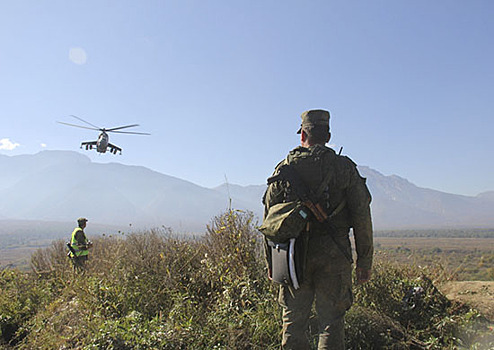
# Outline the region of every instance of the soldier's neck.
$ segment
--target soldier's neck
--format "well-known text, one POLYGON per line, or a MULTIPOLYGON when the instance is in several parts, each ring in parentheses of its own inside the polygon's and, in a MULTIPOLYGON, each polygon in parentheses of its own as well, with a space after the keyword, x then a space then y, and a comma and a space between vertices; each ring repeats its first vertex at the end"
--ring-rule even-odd
POLYGON ((301 141, 301 146, 307 148, 317 145, 321 145, 324 146, 324 144, 320 143, 310 143, 307 141, 301 141))

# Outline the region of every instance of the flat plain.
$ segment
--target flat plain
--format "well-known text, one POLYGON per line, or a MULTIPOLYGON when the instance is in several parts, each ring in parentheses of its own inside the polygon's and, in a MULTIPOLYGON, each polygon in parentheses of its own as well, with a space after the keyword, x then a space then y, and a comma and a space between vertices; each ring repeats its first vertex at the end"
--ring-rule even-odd
POLYGON ((442 267, 446 279, 465 280, 494 280, 494 238, 460 237, 378 237, 375 238, 376 258, 404 264, 413 264, 424 267, 442 267))

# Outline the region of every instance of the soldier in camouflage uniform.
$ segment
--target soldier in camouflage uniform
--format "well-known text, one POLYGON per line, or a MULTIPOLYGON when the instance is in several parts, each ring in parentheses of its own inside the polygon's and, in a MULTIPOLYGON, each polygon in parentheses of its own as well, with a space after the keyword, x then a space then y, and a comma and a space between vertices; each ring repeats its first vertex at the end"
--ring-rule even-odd
MULTIPOLYGON (((310 348, 307 335, 309 318, 314 300, 319 324, 319 334, 318 349, 345 349, 344 315, 353 303, 351 269, 352 262, 349 232, 353 227, 357 256, 356 269, 357 283, 364 283, 370 279, 373 253, 373 238, 370 208, 371 197, 364 179, 359 174, 355 165, 348 157, 337 155, 332 149, 325 146, 331 136, 329 129, 329 112, 324 110, 311 110, 303 113, 301 127, 298 132, 301 136, 301 145, 290 152, 285 160, 278 164, 275 171, 285 164, 293 166, 308 187, 315 193, 323 180, 330 176, 330 180, 319 201, 328 215, 332 214, 331 224, 310 220, 307 231, 308 239, 303 282, 298 290, 285 286, 280 287, 279 302, 283 310, 282 318, 283 324, 282 349, 302 350, 310 348)), ((274 204, 296 200, 288 182, 277 181, 269 185, 264 197, 265 213, 274 204)))

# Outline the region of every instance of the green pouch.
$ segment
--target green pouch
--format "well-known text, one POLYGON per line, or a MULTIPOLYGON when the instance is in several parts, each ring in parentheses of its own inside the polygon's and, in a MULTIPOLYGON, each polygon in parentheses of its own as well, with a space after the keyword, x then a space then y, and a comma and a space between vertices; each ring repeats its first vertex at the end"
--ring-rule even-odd
POLYGON ((269 208, 268 212, 262 224, 259 229, 268 239, 274 242, 285 242, 292 238, 296 238, 301 232, 305 230, 309 217, 309 209, 300 202, 296 201, 276 204, 269 208))

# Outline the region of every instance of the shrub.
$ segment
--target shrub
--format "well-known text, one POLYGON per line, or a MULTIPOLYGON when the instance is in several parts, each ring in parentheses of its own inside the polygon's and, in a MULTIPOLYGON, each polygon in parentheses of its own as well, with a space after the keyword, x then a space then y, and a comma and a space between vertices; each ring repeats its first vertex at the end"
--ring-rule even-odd
POLYGON ((4 342, 14 345, 21 341, 27 335, 24 331, 23 326, 30 321, 43 306, 51 301, 59 292, 58 287, 54 280, 40 280, 34 275, 21 272, 17 270, 0 270, 0 339, 4 342))

